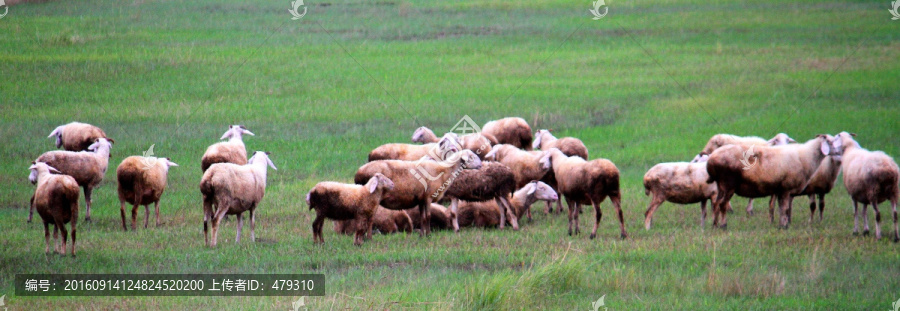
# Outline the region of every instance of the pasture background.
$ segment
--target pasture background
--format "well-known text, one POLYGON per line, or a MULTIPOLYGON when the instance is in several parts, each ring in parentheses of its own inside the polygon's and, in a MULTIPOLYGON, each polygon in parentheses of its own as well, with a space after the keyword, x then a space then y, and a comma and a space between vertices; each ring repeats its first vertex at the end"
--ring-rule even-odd
MULTIPOLYGON (((792 228, 779 231, 767 221, 765 200, 757 200, 755 216, 744 214, 745 199, 735 199, 727 231, 699 228, 699 206, 662 205, 650 232, 643 229, 643 213, 649 201, 640 182, 645 171, 658 162, 690 160, 711 135, 722 132, 769 137, 784 131, 801 142, 819 133, 856 132, 862 146, 900 156, 900 87, 900 21, 890 21, 889 1, 671 1, 609 1, 610 15, 598 21, 590 20, 589 1, 307 1, 308 15, 291 22, 288 1, 86 1, 46 1, 13 6, 0 22, 0 190, 0 290, 10 309, 286 309, 296 297, 70 297, 40 298, 14 297, 11 284, 16 273, 325 273, 328 296, 305 299, 312 309, 586 309, 603 294, 609 309, 889 309, 900 296, 900 245, 852 235, 852 207, 842 183, 828 196, 824 222, 808 224, 807 198, 796 198, 792 228), (552 128, 558 136, 576 136, 587 144, 592 158, 609 158, 620 167, 628 240, 620 240, 611 204, 603 202, 604 217, 596 240, 567 236, 565 215, 545 216, 542 204, 535 205, 535 219, 519 231, 467 229, 458 234, 439 231, 424 239, 414 235, 377 236, 358 249, 326 225, 326 245, 313 245, 310 227, 313 216, 302 198, 320 180, 350 181, 370 149, 387 142, 407 142, 414 129, 423 125, 444 132, 466 113, 479 123, 506 116, 522 116, 536 129, 552 128), (25 178, 30 161, 55 146, 46 136, 55 126, 75 120, 99 125, 116 141, 106 178, 94 195, 94 223, 79 222, 78 258, 45 256, 41 224, 25 224, 32 187, 25 178), (199 158, 230 124, 244 124, 258 136, 245 138, 248 150, 270 150, 278 171, 269 171, 267 194, 258 212, 257 243, 233 244, 235 221, 225 222, 216 250, 203 246, 199 158), (182 165, 172 169, 162 204, 162 227, 121 233, 114 170, 125 156, 139 155, 153 143, 156 153, 182 165)), ((590 229, 594 211, 585 208, 581 226, 590 229)), ((883 231, 891 231, 890 214, 884 213, 883 231)))

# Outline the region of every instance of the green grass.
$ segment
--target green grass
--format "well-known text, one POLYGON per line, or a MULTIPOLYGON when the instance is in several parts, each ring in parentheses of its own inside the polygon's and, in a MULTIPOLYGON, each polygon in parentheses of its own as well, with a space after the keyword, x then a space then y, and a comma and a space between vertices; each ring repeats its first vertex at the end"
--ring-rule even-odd
MULTIPOLYGON (((722 132, 769 137, 782 131, 801 141, 820 133, 855 132, 862 146, 900 156, 899 22, 890 20, 889 1, 610 1, 610 15, 599 21, 590 20, 589 1, 492 1, 310 2, 307 16, 291 22, 287 2, 185 1, 45 1, 14 6, 0 22, 0 211, 0 292, 10 309, 286 309, 296 297, 16 297, 11 284, 16 273, 325 273, 327 296, 306 298, 311 309, 587 309, 604 294, 609 309, 888 309, 900 296, 900 245, 852 235, 852 208, 841 182, 828 197, 824 222, 807 224, 807 199, 797 198, 794 224, 787 232, 770 225, 761 199, 755 215, 731 214, 728 232, 699 227, 699 207, 665 204, 656 215, 652 231, 643 230, 643 212, 649 203, 641 184, 642 175, 655 163, 691 159, 711 135, 722 132), (539 213, 519 231, 469 229, 457 234, 439 231, 426 238, 410 235, 377 236, 359 248, 326 227, 326 245, 312 245, 312 215, 302 198, 320 180, 350 181, 370 149, 387 142, 406 142, 418 125, 445 132, 466 113, 479 123, 506 116, 522 116, 536 128, 553 128, 558 135, 581 137, 594 157, 610 158, 622 171, 623 203, 629 239, 620 241, 611 206, 606 202, 598 239, 566 235, 566 217, 539 213), (99 125, 116 141, 106 178, 94 195, 93 224, 79 223, 78 258, 44 255, 41 225, 24 223, 33 186, 26 181, 30 161, 54 146, 46 136, 55 126, 75 120, 99 125), (249 150, 270 150, 278 171, 270 171, 268 190, 258 212, 257 243, 233 244, 235 221, 225 223, 216 250, 203 246, 199 158, 230 124, 242 123, 258 135, 245 140, 249 150), (154 143, 156 153, 182 165, 171 170, 162 206, 162 227, 121 233, 114 170, 123 157, 139 154, 154 143)), ((587 208, 580 225, 590 229, 594 212, 587 208)), ((741 211, 747 200, 738 198, 732 203, 741 211)), ((891 228, 890 216, 884 215, 883 231, 891 228)))

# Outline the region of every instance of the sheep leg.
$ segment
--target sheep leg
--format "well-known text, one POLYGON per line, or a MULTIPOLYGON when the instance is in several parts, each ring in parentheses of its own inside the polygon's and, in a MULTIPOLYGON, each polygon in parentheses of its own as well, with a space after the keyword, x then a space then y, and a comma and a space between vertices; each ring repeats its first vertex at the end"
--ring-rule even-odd
POLYGON ((325 218, 321 213, 317 213, 317 215, 312 224, 312 228, 314 237, 314 244, 319 242, 324 243, 324 239, 322 235, 322 229, 325 218))
POLYGON ((854 222, 853 235, 855 236, 859 234, 859 214, 858 203, 856 200, 852 200, 853 207, 854 211, 854 222))
POLYGON ((573 213, 576 212, 574 204, 574 202, 567 200, 568 212, 568 220, 569 224, 568 235, 571 236, 573 235, 573 213))
POLYGON ((701 222, 700 220, 701 225, 701 229, 705 227, 705 222, 707 215, 707 211, 706 207, 707 203, 707 199, 706 201, 705 199, 701 201, 701 222))
POLYGON ((723 229, 727 229, 727 219, 725 214, 727 205, 730 205, 730 199, 734 196, 735 187, 729 187, 726 181, 717 182, 718 194, 713 209, 714 215, 713 226, 723 229))
POLYGON ((546 204, 546 214, 548 214, 548 215, 553 213, 553 202, 549 201, 547 201, 546 204))
POLYGON ((67 242, 68 238, 68 232, 66 228, 64 223, 60 220, 56 220, 56 225, 59 230, 61 234, 62 241, 61 248, 61 252, 59 252, 63 255, 66 255, 67 242))
POLYGON ((145 209, 145 219, 144 228, 147 229, 148 227, 149 220, 150 214, 149 204, 146 204, 144 205, 145 209))
MULTIPOLYGON (((45 221, 44 223, 45 239, 46 246, 45 251, 45 253, 49 254, 50 252, 50 236, 49 225, 50 223, 45 221)), ((55 243, 55 238, 54 241, 55 243)))
POLYGON ((35 209, 34 206, 34 195, 31 196, 29 207, 29 215, 27 221, 27 223, 31 223, 33 218, 33 214, 35 209))
POLYGON ((156 202, 155 203, 155 209, 156 223, 156 227, 159 227, 160 223, 159 217, 160 213, 159 206, 159 201, 158 201, 156 202))
POLYGON ((243 222, 242 217, 242 213, 238 213, 236 217, 237 217, 237 228, 235 242, 238 243, 240 242, 242 228, 243 222))
POLYGON ((137 214, 139 210, 140 205, 136 204, 135 204, 132 209, 131 212, 131 226, 132 230, 136 230, 136 220, 137 214))
MULTIPOLYGON (((645 230, 649 230, 651 228, 652 220, 653 215, 660 205, 664 203, 664 199, 662 195, 658 195, 654 193, 652 196, 651 202, 646 211, 645 212, 645 230)), ((705 212, 705 207, 704 210, 705 212)))
POLYGON ((531 210, 530 206, 526 209, 525 213, 526 211, 527 218, 529 222, 532 222, 532 217, 531 210))
POLYGON ((127 232, 126 220, 125 211, 125 201, 121 201, 120 199, 120 214, 122 222, 122 228, 124 229, 122 230, 127 232))
POLYGON ((822 193, 818 195, 819 213, 819 222, 822 222, 823 218, 824 211, 825 205, 825 201, 824 199, 825 193, 822 193))
MULTIPOLYGON (((617 194, 609 197, 614 206, 620 223, 620 237, 623 239, 627 238, 627 233, 625 228, 623 212, 621 206, 621 199, 620 194, 617 194)), ((598 204, 599 206, 599 201, 598 204)))
POLYGON ((563 211, 562 205, 561 201, 557 201, 556 203, 557 207, 556 212, 557 214, 561 214, 563 211))
POLYGON ((898 231, 898 218, 897 207, 898 201, 896 197, 891 200, 892 215, 894 226, 894 233, 893 242, 898 243, 896 242, 900 242, 900 231, 898 231))
POLYGON ((86 186, 85 185, 84 190, 86 205, 86 212, 85 221, 87 222, 91 222, 91 205, 92 207, 91 196, 92 190, 90 187, 86 186))
POLYGON ((250 214, 251 236, 251 242, 254 242, 255 244, 255 206, 249 210, 250 214))
POLYGON ((815 194, 812 194, 808 195, 809 200, 809 204, 811 213, 809 218, 809 222, 810 224, 813 222, 816 209, 816 199, 815 194))
POLYGON ((881 233, 880 225, 881 217, 876 201, 873 200, 871 203, 875 216, 875 234, 876 240, 880 240, 882 236, 881 233))
POLYGON ((769 215, 770 221, 773 225, 775 223, 774 218, 775 200, 776 200, 775 196, 771 196, 769 202, 769 215))
POLYGON ((71 209, 73 212, 73 216, 71 219, 71 231, 72 245, 71 249, 72 255, 74 258, 76 255, 75 247, 76 239, 76 235, 77 213, 78 206, 77 205, 77 201, 72 203, 72 205, 71 209))
POLYGON ((208 227, 211 216, 212 206, 212 202, 204 196, 203 201, 203 210, 204 214, 203 221, 203 232, 205 237, 206 245, 210 246, 208 227))
MULTIPOLYGON (((451 202, 452 224, 453 230, 458 233, 459 231, 459 226, 457 214, 458 214, 458 201, 460 201, 456 198, 451 198, 451 202)), ((502 227, 502 222, 501 224, 501 229, 502 227)), ((502 214, 501 217, 502 219, 502 214)))
POLYGON ((54 222, 53 242, 54 248, 54 252, 58 253, 60 252, 59 245, 59 227, 57 222, 54 222))
POLYGON ((495 198, 496 203, 497 203, 500 210, 500 214, 499 229, 503 229, 505 228, 506 218, 506 214, 508 210, 504 204, 498 199, 500 198, 495 198))
POLYGON ((862 215, 864 222, 863 235, 866 236, 868 235, 870 230, 867 215, 867 204, 863 204, 862 211, 862 215))
POLYGON ((229 208, 228 205, 224 206, 220 203, 217 210, 213 216, 212 223, 212 229, 211 246, 214 247, 217 245, 217 239, 219 227, 229 208))
POLYGON ((780 221, 780 227, 783 229, 787 229, 789 224, 789 206, 791 199, 790 193, 783 193, 779 195, 779 208, 781 212, 780 221))
POLYGON ((753 200, 751 197, 748 201, 748 204, 746 208, 746 212, 748 216, 752 216, 753 214, 753 200))
POLYGON ((419 218, 420 224, 420 237, 427 236, 430 230, 430 211, 429 207, 431 202, 430 198, 427 198, 425 203, 419 205, 420 219, 419 218))
POLYGON ((575 204, 575 211, 573 212, 574 216, 574 221, 573 219, 575 230, 575 235, 579 235, 580 231, 579 215, 581 214, 582 208, 581 204, 577 202, 575 204))
POLYGON ((594 226, 590 235, 590 239, 594 239, 599 226, 599 224, 602 218, 602 212, 599 205, 602 200, 596 201, 592 199, 591 200, 591 204, 594 208, 595 212, 595 222, 594 226))
MULTIPOLYGON (((507 215, 507 217, 514 230, 519 230, 518 220, 516 215, 512 208, 511 204, 505 196, 498 197, 498 202, 503 204, 500 204, 505 207, 505 212, 507 215)), ((501 227, 504 222, 502 218, 503 214, 501 214, 501 227)))

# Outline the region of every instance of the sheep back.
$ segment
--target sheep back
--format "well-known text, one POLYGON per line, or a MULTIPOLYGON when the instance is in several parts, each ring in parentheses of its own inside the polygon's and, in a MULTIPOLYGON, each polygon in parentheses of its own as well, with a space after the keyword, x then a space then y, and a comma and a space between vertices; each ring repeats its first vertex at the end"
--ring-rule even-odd
POLYGON ((482 127, 482 132, 486 134, 494 137, 499 144, 509 144, 521 149, 530 150, 532 149, 533 134, 531 128, 524 119, 516 117, 510 117, 488 122, 482 127))
POLYGON ((515 191, 516 184, 514 175, 510 169, 501 163, 495 162, 483 162, 482 167, 478 169, 467 169, 461 170, 450 186, 446 191, 445 196, 467 201, 482 201, 491 200, 497 197, 505 197, 515 191))
POLYGON ((205 200, 211 200, 215 202, 220 206, 225 205, 229 207, 229 214, 239 213, 249 209, 259 203, 264 196, 266 183, 265 179, 254 172, 252 167, 246 165, 242 166, 230 163, 217 163, 210 166, 201 179, 200 188, 201 192, 205 200))
POLYGON ((243 142, 234 142, 228 141, 226 142, 219 142, 208 147, 201 160, 201 168, 204 173, 212 165, 218 163, 231 163, 239 165, 244 165, 248 163, 246 148, 243 142))
POLYGON ((843 157, 843 175, 845 187, 853 200, 866 204, 876 204, 891 199, 896 200, 898 196, 898 170, 898 165, 890 156, 880 151, 873 152, 859 148, 845 150, 843 157))
POLYGON ((101 160, 92 152, 51 151, 43 154, 34 161, 39 162, 44 162, 60 171, 63 174, 73 177, 79 186, 95 187, 101 182, 106 172, 109 158, 101 160))
POLYGON ((43 181, 38 184, 32 199, 32 207, 38 211, 38 213, 45 222, 53 223, 57 219, 61 220, 63 223, 67 223, 77 216, 77 204, 79 196, 79 187, 75 179, 67 175, 56 175, 48 173, 43 181), (75 209, 71 209, 74 205, 75 209))
POLYGON ((431 143, 419 145, 396 143, 392 143, 379 146, 368 154, 368 162, 380 160, 394 160, 415 161, 420 159, 428 153, 428 151, 437 146, 435 143, 431 143))
POLYGON ((363 217, 360 219, 367 219, 375 214, 379 198, 371 196, 364 186, 356 185, 351 185, 334 182, 319 182, 309 193, 309 205, 310 209, 315 209, 320 214, 330 219, 337 220, 350 220, 359 217, 363 217))
POLYGON ((116 170, 118 185, 118 195, 120 200, 135 205, 143 205, 157 202, 161 197, 166 187, 167 181, 167 164, 162 161, 157 161, 139 156, 130 156, 123 160, 116 170))
POLYGON ((89 124, 77 122, 73 122, 63 126, 60 130, 59 136, 61 145, 58 144, 57 147, 61 147, 65 150, 70 151, 81 151, 85 150, 99 138, 108 138, 106 134, 103 130, 96 126, 89 124))
POLYGON ((651 168, 645 175, 643 179, 643 183, 647 194, 653 193, 654 196, 658 196, 672 203, 685 204, 697 203, 713 197, 717 191, 715 183, 708 183, 709 176, 706 170, 706 163, 672 162, 674 163, 660 163, 651 168))

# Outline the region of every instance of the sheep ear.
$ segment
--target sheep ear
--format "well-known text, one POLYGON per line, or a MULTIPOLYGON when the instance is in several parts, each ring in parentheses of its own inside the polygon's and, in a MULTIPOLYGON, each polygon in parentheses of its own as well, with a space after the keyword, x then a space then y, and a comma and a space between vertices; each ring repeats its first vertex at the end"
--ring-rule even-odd
POLYGON ((831 146, 827 139, 825 140, 823 140, 820 147, 820 151, 821 151, 823 155, 829 155, 831 150, 831 146))
POLYGON ((378 178, 377 176, 373 176, 366 184, 365 186, 368 190, 370 193, 374 193, 377 188, 378 182, 378 178))
POLYGON ((55 136, 57 136, 61 134, 62 133, 60 133, 63 126, 59 126, 53 130, 48 136, 48 138, 55 136))
POLYGON ((543 169, 550 169, 551 167, 551 154, 549 150, 543 153, 541 159, 540 157, 539 163, 541 164, 543 169))
POLYGON ((849 133, 852 137, 856 137, 857 135, 854 133, 849 133))
POLYGON ((500 149, 498 148, 492 148, 492 150, 485 155, 486 160, 488 158, 495 157, 497 152, 500 149))
POLYGON ((531 195, 535 193, 538 187, 536 182, 532 182, 528 184, 528 187, 530 187, 527 192, 528 195, 531 195))
POLYGON ((48 165, 48 167, 47 165, 49 171, 53 173, 62 174, 62 172, 61 172, 57 169, 48 165))
POLYGON ((277 170, 277 169, 273 162, 267 157, 266 156, 266 160, 268 164, 273 170, 277 170))
POLYGON ((838 136, 834 138, 832 142, 831 142, 834 149, 839 150, 841 150, 843 145, 843 141, 841 136, 839 134, 838 136))
POLYGON ((219 139, 222 140, 227 139, 231 137, 232 136, 232 132, 230 128, 229 131, 225 132, 221 138, 219 139))
POLYGON ((242 134, 253 136, 255 136, 255 134, 248 130, 244 129, 242 129, 242 134))
POLYGON ((172 162, 170 158, 166 158, 167 164, 169 166, 179 166, 179 165, 173 162, 172 162))
POLYGON ((107 136, 106 140, 111 144, 114 144, 115 142, 115 140, 111 138, 108 138, 107 136))

